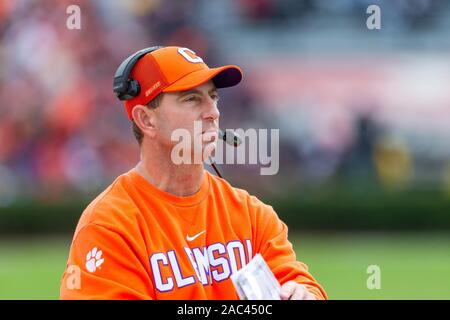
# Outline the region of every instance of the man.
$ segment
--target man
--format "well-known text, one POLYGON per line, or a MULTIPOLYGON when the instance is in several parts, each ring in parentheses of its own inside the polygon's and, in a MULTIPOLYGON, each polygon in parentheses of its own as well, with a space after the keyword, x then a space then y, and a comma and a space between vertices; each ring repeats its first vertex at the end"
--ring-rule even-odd
MULTIPOLYGON (((280 283, 282 299, 326 299, 326 293, 308 272, 306 265, 297 261, 291 244, 287 238, 287 227, 277 216, 273 209, 245 191, 231 186, 228 182, 207 172, 202 164, 214 152, 218 135, 219 110, 217 104, 219 97, 217 89, 236 85, 241 81, 242 73, 238 66, 227 66, 211 69, 191 49, 176 47, 165 47, 142 52, 136 60, 120 70, 131 69, 130 79, 140 88, 129 94, 118 94, 119 98, 125 96, 125 107, 133 126, 134 133, 140 145, 140 162, 128 172, 120 176, 86 208, 79 221, 72 243, 66 271, 63 276, 61 287, 61 299, 237 299, 238 295, 230 279, 231 274, 246 265, 257 253, 261 254, 280 283), (199 157, 200 161, 176 163, 173 150, 178 141, 173 141, 172 134, 180 129, 190 133, 193 142, 183 152, 194 159, 199 157), (194 130, 196 122, 201 124, 201 133, 194 130)), ((116 93, 125 87, 118 80, 116 93)))

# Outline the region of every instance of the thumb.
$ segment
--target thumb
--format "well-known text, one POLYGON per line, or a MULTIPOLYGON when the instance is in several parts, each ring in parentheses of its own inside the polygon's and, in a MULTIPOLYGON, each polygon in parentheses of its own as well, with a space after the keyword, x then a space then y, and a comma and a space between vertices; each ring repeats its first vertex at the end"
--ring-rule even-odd
POLYGON ((293 281, 288 281, 281 286, 280 296, 282 300, 287 300, 291 297, 295 290, 295 288, 297 285, 297 283, 293 281))

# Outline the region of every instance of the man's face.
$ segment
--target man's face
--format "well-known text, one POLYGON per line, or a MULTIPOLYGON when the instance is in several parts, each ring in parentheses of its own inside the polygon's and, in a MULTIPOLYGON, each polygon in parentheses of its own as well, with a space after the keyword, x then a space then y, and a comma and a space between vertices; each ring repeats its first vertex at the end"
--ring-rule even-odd
POLYGON ((191 158, 196 153, 201 155, 201 160, 204 161, 213 154, 217 142, 220 113, 217 106, 219 95, 212 81, 206 83, 192 89, 185 91, 164 93, 160 106, 155 109, 155 113, 157 121, 157 134, 156 138, 160 144, 172 149, 175 145, 180 144, 178 140, 172 141, 173 134, 177 129, 179 133, 185 133, 189 132, 191 140, 189 146, 189 150, 184 150, 190 153, 191 158))

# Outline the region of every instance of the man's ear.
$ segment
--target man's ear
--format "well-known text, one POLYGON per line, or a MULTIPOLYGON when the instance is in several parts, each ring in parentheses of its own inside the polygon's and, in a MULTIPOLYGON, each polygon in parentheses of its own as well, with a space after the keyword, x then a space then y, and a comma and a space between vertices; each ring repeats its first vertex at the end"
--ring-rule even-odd
POLYGON ((154 110, 150 109, 143 105, 136 105, 132 111, 132 116, 135 123, 145 135, 152 137, 156 136, 156 116, 154 110))

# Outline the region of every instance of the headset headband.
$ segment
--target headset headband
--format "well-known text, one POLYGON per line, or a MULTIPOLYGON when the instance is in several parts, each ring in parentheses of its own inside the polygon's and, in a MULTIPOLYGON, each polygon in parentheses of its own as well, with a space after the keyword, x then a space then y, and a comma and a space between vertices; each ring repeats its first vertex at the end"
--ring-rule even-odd
POLYGON ((151 47, 142 49, 131 55, 122 62, 118 68, 115 73, 113 85, 113 90, 120 101, 121 100, 127 100, 131 99, 135 97, 139 94, 140 90, 140 86, 138 81, 129 78, 132 70, 137 61, 146 54, 164 47, 162 46, 155 46, 151 47))

